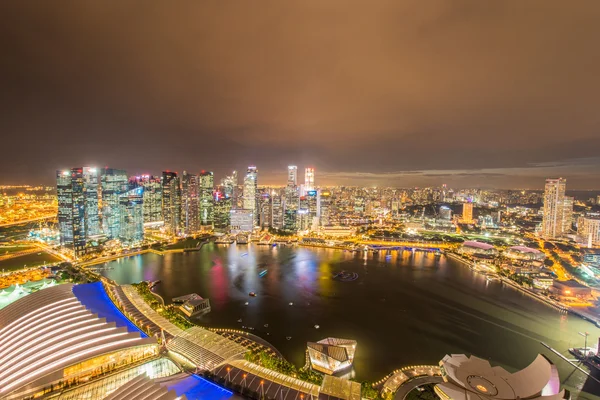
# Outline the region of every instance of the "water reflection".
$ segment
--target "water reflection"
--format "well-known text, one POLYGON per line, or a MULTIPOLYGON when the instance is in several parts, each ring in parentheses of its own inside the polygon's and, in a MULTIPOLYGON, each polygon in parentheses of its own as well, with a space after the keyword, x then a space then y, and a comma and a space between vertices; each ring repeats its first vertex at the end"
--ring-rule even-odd
MULTIPOLYGON (((590 331, 590 338, 600 337, 600 329, 578 318, 560 313, 499 282, 492 282, 447 258, 424 252, 396 251, 367 255, 336 250, 259 246, 218 246, 209 243, 200 252, 164 255, 148 254, 115 261, 102 273, 121 284, 146 280, 162 280, 155 290, 168 301, 174 297, 194 292, 211 299, 212 312, 202 317, 201 324, 231 328, 252 327, 254 332, 276 345, 288 359, 298 365, 303 365, 306 342, 319 340, 331 336, 358 340, 355 368, 357 380, 376 380, 399 366, 417 364, 436 364, 447 353, 474 354, 512 370, 525 367, 543 348, 538 342, 543 341, 567 355, 568 347, 584 345, 578 331, 590 331), (355 280, 333 279, 341 271, 358 275, 355 280), (248 296, 255 291, 256 297, 248 296)), ((566 381, 569 388, 582 387, 585 381, 584 375, 577 371, 566 381)), ((547 354, 557 365, 563 377, 569 376, 571 368, 555 356, 547 354)))

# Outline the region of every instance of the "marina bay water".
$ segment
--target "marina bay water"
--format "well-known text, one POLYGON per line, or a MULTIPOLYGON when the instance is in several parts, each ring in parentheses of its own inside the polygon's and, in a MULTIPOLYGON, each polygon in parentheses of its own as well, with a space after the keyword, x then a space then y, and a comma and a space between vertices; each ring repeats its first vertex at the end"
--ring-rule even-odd
POLYGON ((585 385, 585 390, 598 390, 598 385, 570 366, 539 344, 543 341, 570 358, 568 347, 583 347, 584 339, 578 332, 589 332, 589 344, 596 345, 600 332, 594 325, 575 316, 558 311, 500 282, 492 281, 454 260, 431 253, 405 251, 367 255, 330 249, 244 245, 221 246, 209 243, 198 252, 161 255, 147 254, 122 259, 100 266, 102 274, 122 284, 144 280, 161 281, 154 290, 169 303, 172 298, 194 292, 210 299, 212 311, 197 321, 202 326, 244 329, 262 337, 279 349, 288 360, 299 366, 304 365, 306 342, 331 337, 355 339, 358 343, 354 372, 356 379, 375 381, 397 368, 410 365, 437 364, 445 354, 463 353, 476 355, 511 370, 525 367, 540 352, 546 354, 558 367, 566 387, 577 392, 585 385), (248 296, 255 291, 256 297, 248 296))

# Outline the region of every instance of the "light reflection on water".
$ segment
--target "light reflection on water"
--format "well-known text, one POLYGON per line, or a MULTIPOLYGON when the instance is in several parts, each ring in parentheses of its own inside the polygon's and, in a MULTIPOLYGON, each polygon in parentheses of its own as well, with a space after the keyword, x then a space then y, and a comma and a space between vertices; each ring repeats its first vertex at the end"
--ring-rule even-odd
MULTIPOLYGON (((304 350, 307 341, 316 341, 329 336, 358 340, 355 369, 358 380, 377 380, 395 368, 417 364, 436 364, 446 353, 467 353, 488 359, 511 370, 524 367, 542 351, 556 363, 563 377, 570 375, 571 368, 543 348, 538 342, 544 341, 565 354, 570 346, 584 346, 577 332, 588 331, 592 339, 600 336, 600 330, 579 318, 560 313, 498 282, 493 282, 448 259, 421 252, 384 252, 367 256, 338 250, 257 246, 217 246, 209 243, 200 252, 164 255, 148 254, 114 261, 101 273, 122 284, 146 280, 162 280, 155 290, 167 300, 193 291, 211 300, 212 312, 202 317, 200 323, 209 326, 240 328, 246 326, 275 345, 288 359, 298 365, 304 364, 304 350), (351 282, 341 282, 332 277, 341 271, 357 273, 359 278, 351 282), (248 297, 250 291, 256 292, 258 297, 248 297), (262 277, 258 274, 266 269, 267 273, 262 277)), ((572 389, 582 386, 586 378, 581 372, 574 372, 565 384, 572 389)))

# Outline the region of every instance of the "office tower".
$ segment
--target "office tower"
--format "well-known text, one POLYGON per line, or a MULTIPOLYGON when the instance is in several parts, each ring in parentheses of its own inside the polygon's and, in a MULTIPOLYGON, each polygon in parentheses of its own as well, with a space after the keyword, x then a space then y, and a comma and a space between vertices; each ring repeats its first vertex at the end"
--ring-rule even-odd
POLYGON ((254 218, 254 224, 258 226, 258 213, 257 190, 258 187, 257 182, 257 168, 254 166, 249 166, 246 175, 244 179, 243 198, 243 209, 252 211, 252 214, 254 218))
POLYGON ((468 224, 474 223, 473 222, 473 203, 469 202, 465 203, 463 203, 462 212, 462 222, 468 224))
POLYGON ((120 230, 120 195, 127 191, 128 182, 128 178, 125 171, 112 168, 103 168, 101 172, 102 202, 102 223, 104 234, 110 239, 118 239, 120 236, 119 228, 120 230))
POLYGON ((318 212, 319 206, 318 197, 318 193, 315 189, 307 192, 307 197, 306 195, 307 203, 307 209, 308 225, 307 229, 316 230, 319 224, 318 212))
POLYGON ((214 180, 213 172, 207 171, 201 171, 200 176, 200 222, 202 226, 206 226, 212 228, 214 221, 214 206, 213 202, 214 180))
POLYGON ((304 193, 311 191, 315 189, 315 172, 314 168, 305 168, 305 176, 304 193))
POLYGON ((181 224, 181 197, 180 180, 176 172, 163 171, 162 176, 162 205, 164 224, 164 229, 167 234, 174 236, 179 235, 181 224))
POLYGON ((577 234, 578 242, 583 245, 589 248, 596 246, 600 246, 600 218, 585 217, 583 216, 578 218, 577 234))
POLYGON ((143 187, 143 222, 146 224, 155 224, 163 221, 162 212, 162 189, 160 177, 148 175, 143 175, 130 178, 129 187, 131 189, 138 187, 143 187))
POLYGON ((573 222, 573 212, 574 198, 565 195, 563 205, 563 221, 562 232, 565 234, 571 231, 573 222))
POLYGON ((259 226, 262 228, 266 228, 271 226, 272 218, 271 214, 272 210, 272 206, 271 204, 272 200, 270 195, 267 191, 259 195, 259 226))
POLYGON ((182 196, 181 200, 182 206, 182 217, 184 233, 187 235, 191 234, 200 230, 200 180, 199 176, 188 173, 184 170, 181 181, 181 190, 182 196))
POLYGON ((238 196, 237 197, 238 185, 238 180, 237 171, 234 170, 230 176, 226 176, 225 178, 221 179, 221 186, 223 187, 223 191, 222 196, 233 199, 232 204, 236 204, 238 196))
POLYGON ((320 222, 319 220, 321 226, 326 226, 330 225, 331 201, 331 192, 327 191, 320 192, 319 201, 319 216, 320 222))
POLYGON ((301 196, 299 199, 299 207, 297 213, 297 229, 302 231, 310 229, 309 203, 308 196, 301 196))
POLYGON ((224 233, 229 229, 230 223, 230 211, 231 213, 233 199, 229 197, 225 197, 221 192, 215 192, 214 199, 214 231, 224 233))
POLYGON ((271 226, 276 229, 283 229, 283 209, 284 211, 283 202, 283 198, 280 194, 276 193, 271 196, 271 226))
POLYGON ((102 234, 102 230, 100 218, 99 201, 99 192, 100 188, 99 181, 99 171, 95 168, 84 167, 83 170, 84 190, 85 216, 85 237, 89 239, 90 237, 97 236, 102 234))
POLYGON ((559 237, 563 234, 564 215, 563 210, 565 197, 566 183, 566 179, 560 178, 556 179, 546 179, 544 198, 544 208, 541 233, 541 236, 546 239, 554 239, 559 237))
POLYGON ((297 166, 288 166, 287 186, 297 187, 297 166))
POLYGON ((60 242, 61 246, 67 246, 72 248, 76 257, 82 256, 85 252, 86 239, 85 236, 85 202, 84 183, 83 168, 74 168, 70 170, 57 171, 57 177, 58 221, 60 236, 60 242))
POLYGON ((123 244, 131 246, 139 245, 143 242, 144 236, 143 193, 144 195, 144 187, 139 187, 126 191, 120 195, 119 226, 119 238, 123 244))
POLYGON ((300 199, 298 191, 296 187, 287 186, 285 190, 285 196, 283 202, 283 229, 289 232, 296 232, 298 229, 297 218, 297 214, 299 209, 299 205, 300 199))

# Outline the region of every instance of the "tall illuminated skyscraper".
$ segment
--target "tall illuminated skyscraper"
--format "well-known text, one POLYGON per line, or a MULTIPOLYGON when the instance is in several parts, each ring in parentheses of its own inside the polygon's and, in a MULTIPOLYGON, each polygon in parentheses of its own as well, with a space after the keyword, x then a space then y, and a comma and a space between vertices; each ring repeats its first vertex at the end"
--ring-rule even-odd
POLYGON ((564 220, 564 208, 566 185, 566 179, 560 178, 556 179, 546 179, 544 198, 544 208, 541 233, 541 236, 546 239, 554 239, 559 237, 563 234, 564 220))
POLYGON ((200 180, 199 187, 200 185, 200 224, 203 226, 212 227, 214 223, 214 203, 213 199, 214 183, 214 177, 213 172, 207 171, 201 171, 199 176, 200 180))
POLYGON ((60 245, 72 248, 76 257, 82 256, 85 252, 86 241, 85 232, 85 198, 83 168, 74 168, 70 170, 57 171, 58 224, 60 235, 60 245))
POLYGON ((258 187, 257 182, 257 170, 256 166, 249 166, 246 175, 244 179, 243 198, 243 209, 248 210, 253 212, 254 224, 255 226, 258 225, 258 213, 259 215, 257 196, 257 191, 258 187))
POLYGON ((463 203, 462 220, 463 223, 469 224, 473 222, 473 203, 469 202, 465 203, 463 203))
POLYGON ((284 202, 283 197, 279 193, 275 193, 277 194, 272 195, 271 204, 271 226, 276 229, 283 229, 284 209, 284 202))
POLYGON ((103 168, 101 172, 102 200, 102 223, 104 234, 111 239, 118 239, 120 236, 120 195, 127 191, 128 182, 128 178, 125 171, 112 168, 103 168))
POLYGON ((234 170, 231 175, 227 176, 221 180, 221 186, 223 186, 223 194, 222 192, 223 197, 230 198, 232 199, 232 204, 235 205, 237 201, 238 181, 238 176, 237 171, 234 170))
POLYGON ((309 191, 311 191, 315 189, 315 169, 310 167, 305 169, 305 180, 304 189, 305 193, 309 191))
POLYGON ((200 230, 200 188, 199 177, 196 175, 190 174, 184 171, 182 177, 181 191, 182 193, 182 221, 185 234, 190 234, 200 230))
POLYGON ((562 232, 566 234, 572 229, 573 219, 573 214, 574 198, 569 196, 565 196, 563 204, 563 223, 562 232))
POLYGON ((142 176, 131 177, 129 183, 129 188, 131 189, 139 187, 143 187, 143 222, 146 224, 158 223, 163 221, 162 212, 162 193, 161 178, 156 176, 146 175, 140 175, 142 176))
POLYGON ((298 170, 297 166, 288 166, 288 169, 287 186, 297 187, 297 170, 298 170))
POLYGON ((162 174, 162 204, 164 223, 165 232, 170 235, 175 236, 179 234, 181 225, 181 197, 180 180, 176 172, 164 171, 162 174))
POLYGON ((319 222, 321 226, 326 226, 330 225, 331 200, 331 193, 328 191, 322 191, 319 196, 319 222))
POLYGON ((144 191, 143 186, 126 191, 120 195, 119 226, 119 238, 123 244, 131 246, 142 244, 144 238, 143 205, 143 195, 144 191))
POLYGON ((85 213, 85 236, 88 238, 102 234, 102 230, 100 218, 99 201, 99 193, 100 189, 99 172, 97 168, 83 167, 84 191, 85 213))
POLYGON ((218 232, 225 232, 229 229, 230 223, 230 211, 231 213, 233 198, 224 196, 221 192, 215 192, 214 201, 214 230, 218 232))

